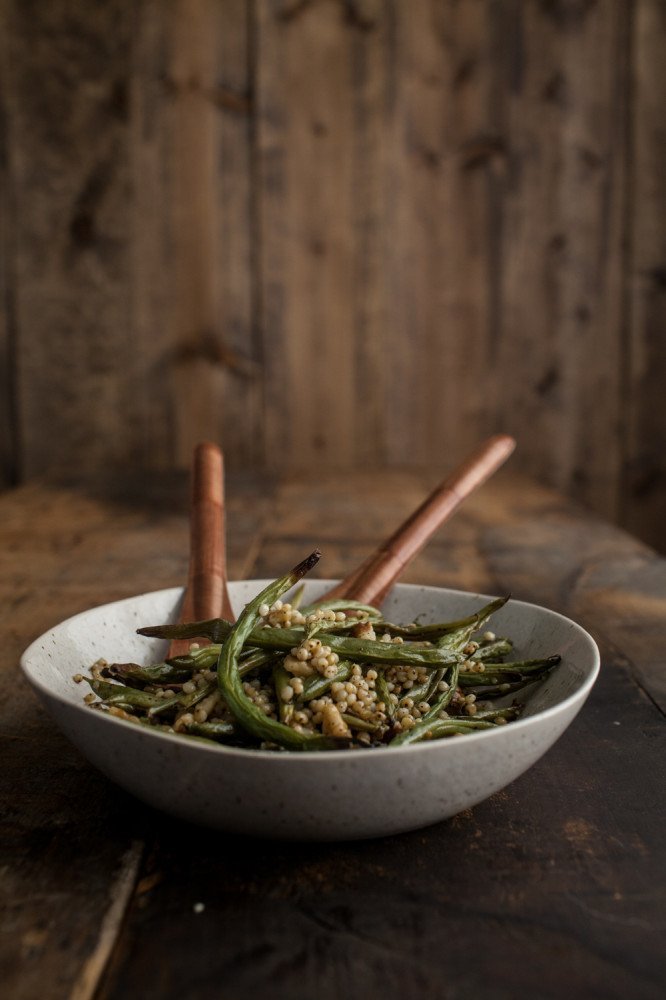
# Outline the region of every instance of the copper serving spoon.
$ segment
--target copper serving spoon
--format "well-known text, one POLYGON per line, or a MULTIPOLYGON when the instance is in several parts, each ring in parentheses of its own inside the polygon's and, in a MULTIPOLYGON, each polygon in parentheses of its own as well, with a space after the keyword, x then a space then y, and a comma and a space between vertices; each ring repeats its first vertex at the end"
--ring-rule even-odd
POLYGON ((426 499, 374 553, 321 599, 345 598, 379 606, 411 560, 420 552, 436 530, 452 516, 463 501, 501 467, 514 450, 517 442, 509 435, 501 434, 488 439, 438 485, 426 499))
MULTIPOLYGON (((190 528, 190 553, 187 585, 179 617, 179 623, 204 620, 221 617, 233 621, 234 617, 227 585, 224 480, 224 465, 223 454, 218 446, 209 442, 202 442, 194 450, 191 487, 190 528)), ((188 653, 190 640, 173 640, 169 648, 169 657, 188 653)))

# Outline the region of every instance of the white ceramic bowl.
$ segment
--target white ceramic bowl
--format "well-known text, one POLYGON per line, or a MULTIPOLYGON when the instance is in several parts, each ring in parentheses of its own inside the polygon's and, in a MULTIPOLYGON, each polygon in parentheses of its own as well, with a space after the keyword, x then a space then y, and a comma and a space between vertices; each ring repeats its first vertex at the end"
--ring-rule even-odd
MULTIPOLYGON (((599 671, 599 654, 594 640, 578 625, 553 611, 512 600, 492 619, 492 629, 515 640, 515 659, 540 657, 560 652, 563 661, 543 684, 532 686, 521 720, 496 729, 405 747, 370 750, 288 753, 210 746, 148 729, 87 708, 82 700, 89 687, 75 684, 71 678, 102 656, 111 661, 149 663, 163 658, 166 643, 136 636, 136 627, 176 620, 183 592, 177 588, 146 594, 98 607, 65 621, 38 638, 25 652, 20 663, 27 677, 62 730, 97 768, 118 784, 151 805, 185 819, 235 833, 304 840, 344 840, 382 836, 414 829, 442 820, 485 799, 523 773, 557 740, 583 705, 599 671)), ((406 622, 421 614, 423 621, 453 620, 478 609, 488 597, 439 588, 399 584, 384 605, 388 619, 406 622)), ((229 585, 236 611, 268 582, 253 580, 229 585)), ((316 599, 333 581, 314 581, 306 583, 305 601, 316 599)))

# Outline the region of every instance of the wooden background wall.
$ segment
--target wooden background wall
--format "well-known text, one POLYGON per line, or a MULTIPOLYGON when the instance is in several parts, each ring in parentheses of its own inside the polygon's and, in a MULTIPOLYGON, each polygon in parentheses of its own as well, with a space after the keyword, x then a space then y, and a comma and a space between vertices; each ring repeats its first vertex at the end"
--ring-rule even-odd
POLYGON ((442 472, 485 434, 503 428, 520 439, 516 463, 657 544, 665 544, 666 383, 666 0, 80 0, 0 0, 2 63, 2 181, 0 375, 0 481, 8 484, 42 474, 96 476, 138 467, 161 471, 186 466, 193 440, 210 436, 221 440, 231 465, 253 468, 429 465, 442 472))

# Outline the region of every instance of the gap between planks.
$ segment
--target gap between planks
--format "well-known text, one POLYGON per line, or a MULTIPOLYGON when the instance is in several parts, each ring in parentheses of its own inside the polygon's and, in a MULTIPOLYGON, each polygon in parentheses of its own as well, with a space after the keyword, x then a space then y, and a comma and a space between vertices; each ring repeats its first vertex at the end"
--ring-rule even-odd
MULTIPOLYGON (((69 995, 69 1000, 93 1000, 97 992, 119 937, 124 919, 135 893, 146 846, 145 841, 135 840, 122 858, 118 872, 113 882, 110 892, 111 903, 103 920, 98 939, 93 951, 84 964, 78 977, 69 995)), ((251 541, 241 567, 239 579, 246 579, 256 562, 265 537, 269 514, 267 509, 263 514, 260 524, 251 541)))
POLYGON ((119 936, 123 921, 134 892, 145 850, 144 841, 135 840, 122 857, 119 868, 110 890, 111 903, 102 922, 97 942, 91 954, 85 962, 69 996, 69 1000, 90 1000, 94 997, 119 936))

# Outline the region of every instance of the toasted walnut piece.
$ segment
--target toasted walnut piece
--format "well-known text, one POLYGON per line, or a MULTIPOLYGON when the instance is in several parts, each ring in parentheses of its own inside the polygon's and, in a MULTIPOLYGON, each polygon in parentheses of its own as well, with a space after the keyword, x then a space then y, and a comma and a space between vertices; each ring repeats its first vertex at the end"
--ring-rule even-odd
POLYGON ((337 706, 331 703, 324 706, 322 710, 322 730, 325 735, 331 736, 337 738, 351 738, 351 730, 342 718, 337 706))
POLYGON ((353 626, 352 633, 354 638, 366 640, 376 640, 376 634, 373 626, 369 621, 365 621, 353 626))

